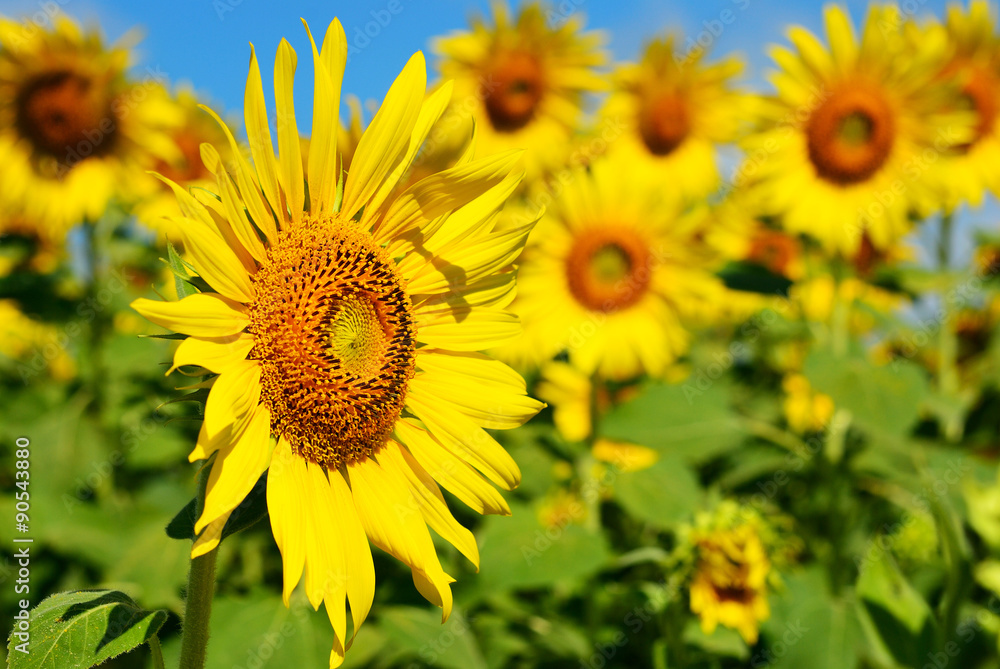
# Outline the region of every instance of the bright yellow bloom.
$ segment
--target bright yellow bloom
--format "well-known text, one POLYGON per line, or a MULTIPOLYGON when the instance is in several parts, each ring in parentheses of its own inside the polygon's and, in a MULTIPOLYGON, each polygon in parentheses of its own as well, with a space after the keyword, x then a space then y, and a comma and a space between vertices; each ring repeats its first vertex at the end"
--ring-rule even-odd
POLYGON ((587 376, 596 372, 604 379, 623 380, 643 374, 662 375, 674 359, 686 350, 691 337, 681 319, 701 320, 718 311, 727 291, 711 272, 718 256, 701 238, 708 216, 705 206, 688 211, 675 192, 627 164, 603 158, 594 163, 589 172, 577 171, 539 223, 521 260, 518 297, 514 308, 526 326, 523 336, 498 353, 519 364, 538 365, 567 349, 571 363, 587 376))
POLYGON ((591 379, 571 365, 563 362, 553 361, 544 365, 541 370, 541 378, 536 389, 537 396, 552 407, 554 424, 562 436, 568 441, 582 441, 590 435, 592 424, 592 386, 591 379))
POLYGON ((504 3, 498 1, 494 6, 493 26, 481 18, 474 19, 471 32, 458 32, 436 41, 434 50, 443 57, 439 67, 444 80, 454 80, 455 90, 452 109, 447 113, 457 139, 464 140, 472 130, 469 120, 474 121, 479 149, 487 154, 514 148, 525 148, 525 164, 529 179, 550 171, 562 164, 574 130, 581 118, 584 94, 604 89, 605 83, 595 70, 606 62, 606 55, 599 49, 604 37, 595 32, 581 34, 582 22, 576 14, 556 27, 549 27, 542 4, 534 2, 523 5, 513 21, 504 3))
POLYGON ((297 55, 284 39, 278 48, 275 69, 278 158, 274 155, 260 71, 253 53, 246 90, 245 123, 255 167, 241 158, 229 130, 221 123, 239 164, 230 172, 209 149, 207 165, 216 176, 219 196, 175 188, 185 217, 176 221, 195 269, 216 292, 191 295, 177 302, 137 300, 133 307, 156 324, 190 335, 175 351, 174 366, 197 365, 218 374, 208 396, 204 424, 190 460, 214 458, 193 556, 215 548, 227 518, 266 469, 270 523, 284 563, 284 602, 301 579, 313 607, 324 603, 336 636, 330 666, 340 665, 347 644, 345 601, 349 602, 355 634, 371 608, 375 579, 369 541, 410 566, 416 588, 448 616, 452 607, 451 581, 438 560, 427 525, 478 565, 475 537, 451 516, 438 483, 478 513, 509 514, 509 507, 493 485, 510 490, 519 484, 520 471, 511 457, 483 428, 510 429, 530 419, 543 405, 525 396, 525 382, 514 370, 477 352, 517 334, 518 318, 505 311, 515 287, 511 266, 534 223, 499 231, 493 226, 499 211, 522 177, 517 151, 463 163, 420 181, 397 196, 389 196, 449 102, 451 87, 446 85, 425 100, 426 74, 423 54, 412 56, 359 142, 348 173, 344 174, 337 147, 338 109, 348 46, 340 23, 334 19, 319 50, 312 44, 315 90, 306 184, 291 91, 297 55))
POLYGON ((599 114, 604 121, 622 128, 622 134, 609 142, 609 151, 633 162, 643 170, 657 174, 663 183, 691 197, 704 197, 716 189, 720 182, 716 158, 716 145, 736 140, 742 122, 748 115, 748 98, 733 89, 731 79, 742 71, 743 63, 733 57, 710 65, 701 62, 702 49, 683 59, 676 51, 680 41, 674 34, 649 43, 639 64, 626 64, 618 67, 614 75, 614 89, 599 114))
POLYGON ((953 209, 965 200, 978 207, 982 202, 984 193, 988 190, 1000 196, 1000 176, 995 168, 1000 161, 1000 48, 1000 40, 996 33, 996 15, 986 0, 973 0, 966 12, 957 4, 948 7, 945 25, 931 24, 921 35, 921 40, 942 39, 936 32, 944 31, 951 50, 951 55, 941 74, 943 78, 956 84, 960 90, 953 104, 958 108, 971 109, 975 115, 974 133, 970 140, 958 147, 957 155, 950 156, 937 166, 948 187, 948 208, 953 209))
POLYGON ((794 431, 801 434, 825 429, 832 418, 835 408, 832 398, 825 394, 813 390, 807 378, 800 374, 794 373, 788 375, 783 379, 782 386, 786 394, 784 405, 785 416, 790 428, 794 431))
POLYGON ((776 46, 771 54, 781 69, 771 77, 778 93, 762 105, 763 130, 746 140, 747 162, 741 172, 757 188, 766 213, 780 215, 787 230, 816 237, 827 250, 853 257, 866 233, 876 249, 886 249, 910 230, 909 213, 925 216, 940 206, 943 187, 932 165, 972 136, 972 113, 948 110, 953 89, 937 79, 946 52, 944 40, 920 41, 907 38, 899 8, 871 6, 860 40, 856 39, 848 15, 837 6, 828 6, 825 13, 828 48, 803 28, 793 27, 788 34, 798 53, 776 46))
POLYGON ((693 530, 691 538, 696 552, 695 574, 690 586, 690 610, 700 617, 702 630, 710 635, 719 624, 737 630, 748 644, 756 643, 759 633, 759 624, 771 616, 767 600, 767 582, 771 567, 764 545, 754 524, 746 522, 726 527, 700 528, 693 530))
POLYGON ((154 187, 154 182, 146 173, 157 157, 168 159, 178 152, 165 131, 181 119, 162 87, 159 76, 154 71, 141 83, 127 79, 128 53, 121 47, 104 48, 98 35, 83 32, 67 18, 60 17, 51 32, 28 28, 9 19, 0 19, 0 181, 3 185, 1 208, 49 227, 53 237, 61 237, 70 227, 85 220, 97 221, 114 198, 132 199, 154 187))

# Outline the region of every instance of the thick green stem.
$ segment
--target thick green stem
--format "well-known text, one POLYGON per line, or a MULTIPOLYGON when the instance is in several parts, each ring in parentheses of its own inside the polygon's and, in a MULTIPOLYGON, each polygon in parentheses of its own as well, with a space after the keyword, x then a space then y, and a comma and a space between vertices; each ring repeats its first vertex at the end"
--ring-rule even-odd
POLYGON ((88 352, 90 361, 89 372, 90 391, 93 398, 93 411, 103 426, 104 416, 104 396, 103 387, 106 380, 103 352, 107 317, 100 301, 100 293, 103 283, 101 266, 103 259, 97 224, 87 221, 82 225, 86 235, 87 269, 89 273, 87 285, 87 303, 91 310, 92 316, 89 326, 88 352))
POLYGON ((165 669, 161 646, 157 635, 155 633, 147 642, 151 651, 153 665, 153 669, 165 669))
MULTIPOLYGON (((954 398, 960 393, 960 379, 957 360, 959 343, 955 327, 955 315, 947 290, 941 295, 940 324, 938 336, 938 390, 945 398, 954 398)), ((943 275, 947 276, 949 270, 951 257, 952 217, 950 213, 942 214, 938 246, 938 261, 939 269, 943 275)), ((956 442, 960 440, 963 429, 960 419, 956 418, 944 425, 945 436, 949 441, 956 442)))
POLYGON ((597 439, 599 417, 597 396, 600 391, 600 384, 599 377, 595 374, 591 379, 590 406, 590 429, 586 442, 586 451, 577 459, 578 474, 585 487, 584 503, 586 507, 586 518, 583 526, 592 531, 597 531, 600 526, 600 481, 595 477, 596 461, 593 455, 593 447, 597 439))
MULTIPOLYGON (((189 573, 182 630, 180 669, 203 669, 206 658, 212 602, 214 594, 217 548, 192 560, 189 573)), ((205 483, 211 468, 204 466, 199 475, 199 491, 196 506, 196 517, 200 516, 204 507, 205 483)))

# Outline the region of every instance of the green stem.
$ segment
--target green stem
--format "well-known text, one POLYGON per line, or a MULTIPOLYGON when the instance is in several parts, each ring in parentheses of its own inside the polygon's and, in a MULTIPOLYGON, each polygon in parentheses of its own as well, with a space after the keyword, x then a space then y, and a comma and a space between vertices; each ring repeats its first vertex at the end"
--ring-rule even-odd
MULTIPOLYGON (((939 375, 938 379, 940 391, 947 396, 954 396, 959 388, 959 380, 957 366, 958 343, 949 302, 945 295, 942 295, 941 314, 941 323, 939 337, 939 375)), ((948 272, 950 264, 952 229, 952 214, 942 214, 938 243, 938 261, 939 269, 944 275, 948 272)))
MULTIPOLYGON (((201 556, 192 559, 188 579, 183 622, 180 663, 180 669, 204 669, 206 656, 213 595, 214 595, 217 548, 201 556)), ((204 506, 205 484, 211 468, 206 466, 199 473, 199 491, 196 506, 196 517, 200 517, 204 506)))
POLYGON ((157 635, 155 633, 147 642, 150 647, 154 669, 165 669, 161 646, 157 635))
POLYGON ((89 275, 87 285, 87 303, 94 314, 89 325, 89 339, 88 343, 90 363, 90 391, 93 398, 93 409, 99 421, 103 426, 104 414, 104 396, 103 387, 106 380, 103 351, 103 344, 106 333, 106 315, 99 300, 99 296, 103 283, 103 273, 101 269, 102 257, 101 246, 96 223, 85 221, 83 226, 86 234, 86 250, 89 275))
POLYGON ((600 482, 595 478, 596 460, 593 455, 593 448, 597 440, 598 426, 598 403, 597 399, 600 387, 598 377, 595 373, 591 378, 590 407, 590 431, 585 442, 586 450, 578 460, 578 474, 589 494, 585 495, 584 500, 586 507, 586 518, 584 524, 585 529, 596 531, 600 528, 600 482))
POLYGON ((849 336, 850 304, 844 299, 842 287, 844 278, 847 270, 839 260, 835 260, 832 268, 835 282, 833 301, 833 312, 831 318, 831 350, 838 357, 846 357, 849 349, 849 336))

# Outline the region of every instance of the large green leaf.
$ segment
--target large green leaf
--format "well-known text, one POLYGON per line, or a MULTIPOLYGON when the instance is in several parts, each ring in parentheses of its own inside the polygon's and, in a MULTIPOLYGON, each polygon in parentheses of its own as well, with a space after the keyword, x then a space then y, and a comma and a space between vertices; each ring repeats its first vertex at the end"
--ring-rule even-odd
POLYGON ((480 572, 475 578, 474 586, 482 593, 518 588, 551 587, 554 582, 580 582, 597 571, 610 560, 611 554, 602 534, 589 531, 577 524, 570 523, 560 527, 545 527, 540 524, 532 508, 511 503, 512 517, 486 517, 479 535, 481 557, 480 572))
POLYGON ((861 631, 854 612, 854 601, 846 597, 834 597, 829 592, 826 572, 815 568, 785 576, 785 588, 770 597, 772 615, 762 626, 761 642, 752 650, 749 666, 776 669, 853 669, 858 666, 861 631))
MULTIPOLYGON (((611 410, 601 422, 599 430, 602 437, 636 443, 664 452, 676 454, 695 464, 740 447, 743 433, 739 420, 729 406, 729 393, 713 367, 695 373, 681 385, 656 384, 645 387, 637 397, 611 410)), ((721 371, 727 360, 723 359, 717 362, 721 371)))
POLYGON ((458 610, 454 610, 447 623, 442 624, 440 610, 427 607, 400 607, 384 608, 379 614, 379 625, 393 649, 403 658, 417 659, 419 665, 452 669, 486 669, 487 664, 479 647, 470 621, 458 610))
POLYGON ((919 367, 905 360, 897 360, 885 366, 876 366, 862 356, 838 357, 827 351, 815 350, 808 356, 803 371, 814 388, 830 396, 837 407, 850 411, 856 424, 873 434, 884 434, 892 436, 902 436, 912 427, 919 415, 921 404, 930 391, 925 373, 919 367))
POLYGON ((166 611, 145 611, 124 593, 108 590, 84 590, 56 594, 44 600, 31 611, 29 653, 20 652, 15 647, 24 640, 12 633, 8 644, 9 664, 10 669, 65 669, 69 667, 87 669, 146 643, 164 623, 167 617, 166 611))
POLYGON ((664 455, 649 468, 634 472, 620 472, 615 475, 611 485, 614 491, 614 499, 634 517, 664 528, 668 528, 687 519, 698 507, 702 499, 702 490, 694 473, 688 465, 677 455, 664 455))
POLYGON ((905 578, 888 551, 881 551, 863 565, 857 584, 857 593, 881 642, 897 661, 904 666, 920 666, 934 647, 936 624, 929 606, 924 599, 905 578))

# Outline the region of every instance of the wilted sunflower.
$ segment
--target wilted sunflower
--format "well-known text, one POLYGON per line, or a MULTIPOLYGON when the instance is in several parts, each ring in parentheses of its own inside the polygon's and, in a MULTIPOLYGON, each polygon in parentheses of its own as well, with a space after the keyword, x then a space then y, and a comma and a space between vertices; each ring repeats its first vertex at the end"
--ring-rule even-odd
MULTIPOLYGON (((996 34, 996 18, 988 2, 973 0, 965 13, 959 4, 948 6, 945 25, 933 24, 926 29, 930 32, 944 30, 952 53, 942 73, 944 78, 957 84, 960 89, 955 104, 961 108, 971 109, 975 114, 974 133, 969 141, 958 146, 956 154, 940 164, 942 177, 947 181, 949 197, 948 207, 953 208, 965 200, 979 206, 987 189, 1000 196, 1000 174, 995 167, 1000 161, 1000 61, 1000 39, 996 34)), ((928 41, 932 36, 925 32, 921 38, 928 41)))
POLYGON ((742 71, 743 63, 733 57, 710 65, 701 63, 702 50, 683 58, 676 51, 678 45, 675 36, 669 35, 648 45, 639 64, 624 64, 614 72, 614 87, 599 115, 608 123, 620 124, 625 131, 609 144, 609 152, 621 154, 645 170, 658 173, 662 181, 692 197, 705 196, 719 186, 719 175, 716 163, 716 145, 736 140, 741 120, 746 118, 749 98, 734 90, 730 80, 742 71))
POLYGON ((521 178, 516 151, 460 165, 420 181, 395 198, 386 199, 450 100, 447 84, 425 102, 426 65, 420 52, 411 58, 362 137, 347 175, 339 162, 336 130, 347 44, 341 24, 334 19, 319 52, 313 42, 315 94, 306 184, 291 94, 296 54, 284 39, 279 47, 274 71, 279 158, 274 156, 259 68, 253 53, 247 82, 245 120, 254 166, 248 166, 222 122, 239 165, 228 173, 210 146, 202 149, 216 178, 219 198, 196 191, 197 199, 176 188, 185 217, 177 221, 195 269, 216 292, 193 294, 177 302, 135 301, 134 307, 153 322, 188 335, 175 352, 174 366, 197 365, 218 374, 207 400, 204 425, 190 460, 214 458, 193 556, 215 548, 227 518, 267 468, 267 500, 272 529, 283 558, 285 603, 300 579, 314 608, 324 602, 336 635, 330 666, 341 663, 347 645, 345 599, 349 601, 355 634, 370 610, 375 582, 369 541, 406 563, 421 594, 450 614, 452 578, 440 566, 427 525, 478 564, 474 536, 453 518, 438 487, 438 482, 477 512, 507 514, 510 509, 492 484, 511 490, 521 477, 516 463, 483 428, 513 428, 530 418, 543 405, 525 396, 525 383, 515 371, 476 352, 514 335, 519 327, 516 317, 502 309, 511 301, 515 277, 510 268, 533 224, 497 232, 495 216, 521 178))
POLYGON ((469 126, 460 122, 465 116, 475 121, 480 150, 487 154, 514 148, 524 148, 527 176, 532 178, 560 165, 575 127, 581 118, 584 94, 605 88, 603 80, 593 69, 606 63, 606 55, 599 49, 603 36, 595 32, 580 34, 583 22, 574 15, 558 26, 550 27, 541 3, 535 2, 523 5, 513 23, 503 2, 494 3, 494 25, 490 26, 481 18, 474 19, 471 32, 460 32, 437 40, 434 50, 443 57, 439 67, 444 80, 455 80, 455 95, 449 116, 458 142, 466 136, 469 126))
POLYGON ((127 51, 119 47, 105 48, 97 34, 83 32, 67 18, 59 17, 50 32, 26 26, 7 19, 0 19, 0 180, 3 184, 1 207, 51 228, 53 235, 59 235, 79 222, 98 219, 114 197, 129 198, 153 184, 146 172, 157 156, 168 158, 177 152, 165 130, 179 121, 179 115, 162 88, 158 74, 141 83, 128 80, 125 71, 129 64, 127 51))
POLYGON ((860 41, 856 40, 847 14, 840 7, 830 6, 824 11, 829 48, 803 28, 793 27, 788 34, 798 53, 777 46, 771 54, 781 69, 771 78, 778 93, 763 104, 764 129, 747 140, 748 165, 767 213, 780 214, 787 229, 808 234, 821 241, 827 249, 852 257, 866 232, 876 249, 884 249, 909 231, 911 211, 924 217, 940 205, 942 192, 933 165, 956 146, 971 139, 971 114, 947 109, 953 91, 937 78, 946 52, 942 41, 921 42, 904 37, 905 21, 895 6, 871 6, 860 41))
POLYGON ((681 320, 690 317, 702 318, 724 301, 725 287, 710 273, 717 254, 704 243, 703 234, 708 215, 704 207, 688 211, 676 192, 627 163, 599 158, 588 171, 576 171, 559 198, 543 216, 521 261, 516 309, 526 325, 523 335, 496 353, 520 365, 539 365, 563 350, 568 350, 570 361, 586 376, 597 372, 604 379, 623 380, 645 373, 659 376, 688 345, 690 336, 681 320))

